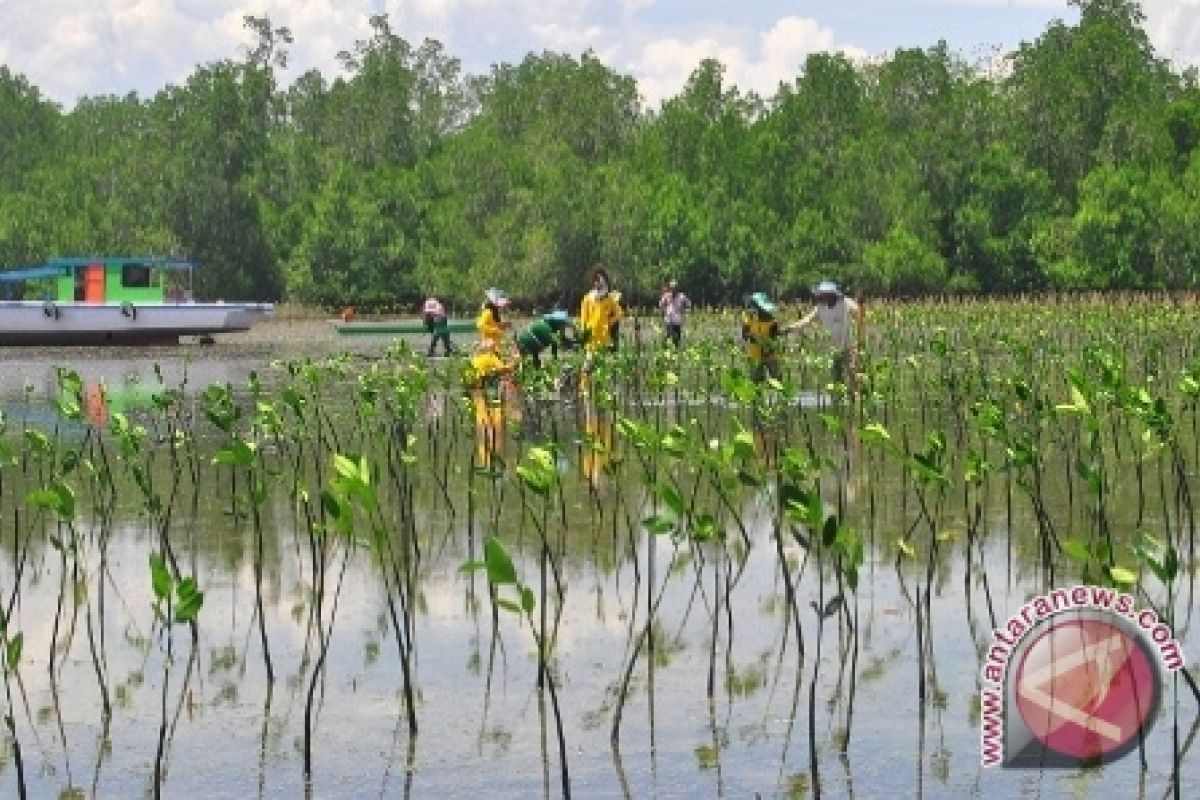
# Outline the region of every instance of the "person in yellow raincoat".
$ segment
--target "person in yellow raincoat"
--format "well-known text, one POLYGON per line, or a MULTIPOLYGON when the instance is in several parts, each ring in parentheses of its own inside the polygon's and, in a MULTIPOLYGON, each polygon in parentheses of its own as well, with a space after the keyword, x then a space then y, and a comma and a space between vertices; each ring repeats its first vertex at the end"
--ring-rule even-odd
POLYGON ((602 266, 598 265, 592 269, 592 288, 584 296, 581 302, 579 321, 580 336, 587 351, 592 353, 611 348, 612 343, 612 334, 614 327, 625 315, 619 301, 619 294, 611 290, 611 283, 607 272, 602 266))
POLYGON ((478 459, 483 466, 491 466, 494 457, 504 458, 504 419, 505 381, 514 367, 501 358, 494 343, 486 339, 477 344, 476 352, 471 358, 465 379, 474 407, 476 423, 478 459))
POLYGON ((769 377, 777 379, 780 377, 780 356, 782 345, 780 340, 781 328, 776 317, 777 307, 764 292, 757 292, 749 296, 749 308, 742 325, 741 333, 745 346, 746 354, 751 366, 751 377, 756 381, 762 381, 769 377))
POLYGON ((590 385, 590 376, 598 354, 613 349, 613 333, 624 314, 619 301, 619 294, 612 292, 610 278, 602 265, 596 265, 592 271, 592 287, 584 296, 581 302, 578 331, 585 350, 585 359, 580 378, 580 391, 586 394, 590 385))
POLYGON ((497 354, 504 351, 504 336, 509 327, 508 323, 503 317, 503 310, 508 306, 508 299, 504 292, 494 287, 488 289, 485 293, 485 298, 476 322, 476 326, 482 341, 494 343, 497 354))

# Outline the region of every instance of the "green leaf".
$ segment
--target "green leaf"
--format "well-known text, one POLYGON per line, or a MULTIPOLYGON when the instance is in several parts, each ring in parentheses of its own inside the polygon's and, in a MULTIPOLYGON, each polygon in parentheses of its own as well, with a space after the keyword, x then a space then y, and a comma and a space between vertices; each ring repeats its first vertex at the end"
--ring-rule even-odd
POLYGON ((358 477, 358 464, 353 460, 340 454, 334 454, 333 458, 335 470, 339 476, 351 480, 356 480, 358 477))
POLYGON ((57 494, 49 488, 44 488, 30 491, 27 495, 27 502, 36 507, 54 510, 58 502, 57 494))
POLYGON ((170 595, 173 582, 164 558, 160 553, 152 552, 149 556, 149 563, 151 574, 153 592, 158 600, 166 600, 170 595))
POLYGON ((753 436, 750 432, 743 429, 738 432, 734 437, 733 442, 733 450, 736 457, 743 460, 750 460, 756 458, 757 454, 757 450, 753 436))
POLYGON ((520 464, 516 470, 523 483, 528 489, 541 496, 546 496, 552 484, 552 477, 547 475, 544 471, 535 466, 520 464))
POLYGON ((863 441, 869 444, 890 444, 892 440, 890 434, 882 424, 876 422, 865 425, 861 430, 860 437, 863 441))
POLYGON ((694 540, 699 541, 707 541, 715 537, 719 534, 719 530, 716 521, 712 515, 708 513, 699 513, 695 518, 693 522, 691 535, 694 540))
POLYGON ((672 520, 660 515, 655 515, 645 518, 642 524, 651 534, 656 535, 668 534, 673 533, 676 529, 676 523, 672 520))
POLYGON ((327 514, 335 520, 340 519, 343 515, 343 506, 340 500, 328 490, 322 490, 320 497, 322 506, 327 514))
POLYGON ((45 453, 49 453, 51 449, 50 441, 46 434, 40 431, 32 429, 25 429, 24 434, 27 444, 31 449, 45 453))
POLYGON ((899 551, 905 556, 911 558, 915 556, 915 549, 903 538, 896 539, 896 545, 899 551))
POLYGON ((660 490, 660 496, 666 506, 674 513, 677 518, 682 518, 686 516, 686 511, 684 505, 683 500, 672 486, 668 484, 664 484, 660 490))
POLYGON ((58 498, 57 510, 60 516, 65 519, 73 519, 75 511, 75 495, 70 486, 60 481, 56 481, 53 487, 52 487, 58 498))
POLYGON ((181 598, 175 608, 175 621, 181 623, 188 623, 194 621, 203 603, 203 592, 198 591, 194 591, 188 594, 186 598, 181 598))
POLYGON ((838 527, 838 521, 836 516, 832 514, 825 519, 822 531, 822 543, 827 547, 832 546, 837 537, 838 527))
POLYGON ((1179 562, 1178 552, 1173 545, 1169 545, 1165 553, 1163 564, 1164 575, 1162 579, 1164 583, 1170 583, 1178 576, 1179 562))
POLYGON ((1076 413, 1087 416, 1091 413, 1090 405, 1081 391, 1076 384, 1072 381, 1071 390, 1071 403, 1059 404, 1055 406, 1056 410, 1062 413, 1076 413))
POLYGON ((215 455, 213 461, 218 464, 248 467, 253 463, 254 446, 242 440, 236 440, 230 447, 219 451, 215 455))
POLYGON ((194 577, 189 576, 180 580, 176 586, 176 596, 182 601, 190 598, 198 593, 198 587, 194 577))
POLYGON ((8 671, 11 672, 15 671, 20 662, 23 646, 23 632, 18 632, 7 642, 5 657, 8 671))
POLYGON ((1061 547, 1063 552, 1071 558, 1080 563, 1086 563, 1091 557, 1091 551, 1085 543, 1077 539, 1067 539, 1062 542, 1061 547))
POLYGON ((518 614, 523 613, 521 606, 514 601, 502 598, 496 598, 495 602, 497 606, 505 610, 518 614))
POLYGON ((521 607, 525 614, 530 615, 534 610, 536 601, 534 593, 529 587, 521 587, 521 607))
POLYGON ((1107 576, 1115 585, 1122 586, 1130 586, 1136 583, 1137 578, 1136 573, 1124 567, 1114 566, 1109 567, 1105 566, 1104 570, 1107 576))
POLYGON ((484 542, 484 559, 489 581, 495 585, 517 584, 518 580, 512 560, 501 542, 493 536, 489 536, 484 542))
POLYGON ((685 453, 687 441, 687 432, 680 425, 675 425, 662 439, 661 443, 663 451, 673 456, 679 457, 685 453))

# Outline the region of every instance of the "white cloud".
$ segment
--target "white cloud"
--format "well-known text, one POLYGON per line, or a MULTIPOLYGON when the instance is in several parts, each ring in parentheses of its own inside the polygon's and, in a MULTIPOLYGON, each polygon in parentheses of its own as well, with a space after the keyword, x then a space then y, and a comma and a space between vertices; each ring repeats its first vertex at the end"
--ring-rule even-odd
POLYGON ((582 29, 578 29, 554 23, 542 25, 534 25, 531 29, 543 47, 557 51, 564 51, 578 54, 590 49, 594 50, 601 46, 608 38, 606 30, 598 26, 589 26, 582 29))
POLYGON ((1145 25, 1147 33, 1159 56, 1174 61, 1177 67, 1200 66, 1200 0, 1143 0, 1142 7, 1147 19, 1145 25))
MULTIPOLYGON (((0 0, 0 62, 27 78, 45 94, 69 107, 81 95, 137 93, 146 98, 169 83, 181 83, 201 64, 221 59, 240 59, 251 38, 243 23, 244 15, 267 16, 274 26, 288 26, 294 35, 286 81, 313 67, 331 78, 340 73, 336 53, 371 35, 368 20, 373 13, 387 13, 394 32, 415 44, 428 37, 436 39, 471 72, 486 72, 493 63, 518 61, 528 53, 549 50, 577 55, 589 49, 616 71, 633 75, 651 105, 678 91, 703 58, 717 58, 725 64, 727 81, 769 97, 780 82, 793 80, 808 53, 836 50, 861 59, 867 50, 881 52, 927 40, 935 20, 956 18, 941 27, 951 48, 967 53, 982 45, 1014 46, 1043 20, 1074 17, 1066 0, 897 0, 889 5, 886 25, 877 0, 839 0, 837 4, 807 3, 804 17, 795 14, 796 0, 759 0, 725 3, 673 0, 38 0, 35 13, 33 0, 0 0), (971 8, 987 9, 986 22, 972 23, 971 8), (969 9, 954 16, 938 9, 969 9)), ((1159 54, 1181 65, 1200 65, 1200 0, 1143 0, 1147 31, 1159 54)))
POLYGON ((954 7, 1002 8, 1051 9, 1068 9, 1069 3, 1065 0, 923 0, 920 5, 954 7))
POLYGON ((367 22, 372 6, 371 0, 207 0, 44 0, 37 14, 29 14, 25 3, 0 2, 0 55, 11 70, 23 73, 47 96, 69 106, 82 95, 123 94, 133 90, 146 97, 168 84, 182 82, 201 64, 228 58, 238 59, 252 39, 243 22, 246 15, 267 16, 275 27, 288 26, 297 40, 289 50, 294 62, 303 68, 317 67, 328 74, 337 70, 336 53, 369 33, 367 22))
POLYGON ((701 61, 706 58, 716 59, 726 67, 725 79, 745 91, 753 91, 766 98, 774 95, 780 83, 794 80, 807 56, 813 52, 838 51, 855 58, 865 57, 865 50, 848 44, 839 44, 833 31, 808 18, 785 17, 775 22, 770 29, 756 36, 750 30, 723 29, 695 39, 664 38, 646 43, 630 62, 645 100, 651 107, 678 92, 701 61))

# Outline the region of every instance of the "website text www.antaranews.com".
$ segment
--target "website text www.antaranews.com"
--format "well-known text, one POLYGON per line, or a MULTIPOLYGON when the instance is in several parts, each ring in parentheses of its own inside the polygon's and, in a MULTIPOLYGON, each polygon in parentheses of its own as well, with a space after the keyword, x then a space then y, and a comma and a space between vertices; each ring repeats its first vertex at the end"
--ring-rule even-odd
POLYGON ((1079 585, 1074 587, 1057 589, 1029 600, 1000 627, 993 631, 993 642, 988 651, 982 671, 981 706, 981 758, 983 766, 997 766, 1003 759, 1004 683, 1009 662, 1016 648, 1027 633, 1045 619, 1066 611, 1094 610, 1107 612, 1129 620, 1154 645, 1166 670, 1171 673, 1184 666, 1182 652, 1170 626, 1160 620, 1158 614, 1150 609, 1138 609, 1132 596, 1113 588, 1079 585))

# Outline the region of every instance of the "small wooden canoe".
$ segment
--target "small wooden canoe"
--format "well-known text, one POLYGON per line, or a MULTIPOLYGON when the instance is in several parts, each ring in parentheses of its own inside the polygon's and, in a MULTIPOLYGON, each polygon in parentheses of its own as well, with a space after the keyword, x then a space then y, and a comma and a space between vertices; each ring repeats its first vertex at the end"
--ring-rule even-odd
MULTIPOLYGON (((419 321, 365 321, 335 322, 334 327, 339 335, 418 335, 423 334, 428 335, 428 331, 423 322, 419 321)), ((460 333, 473 332, 475 328, 475 320, 451 320, 448 324, 449 333, 460 333)))

